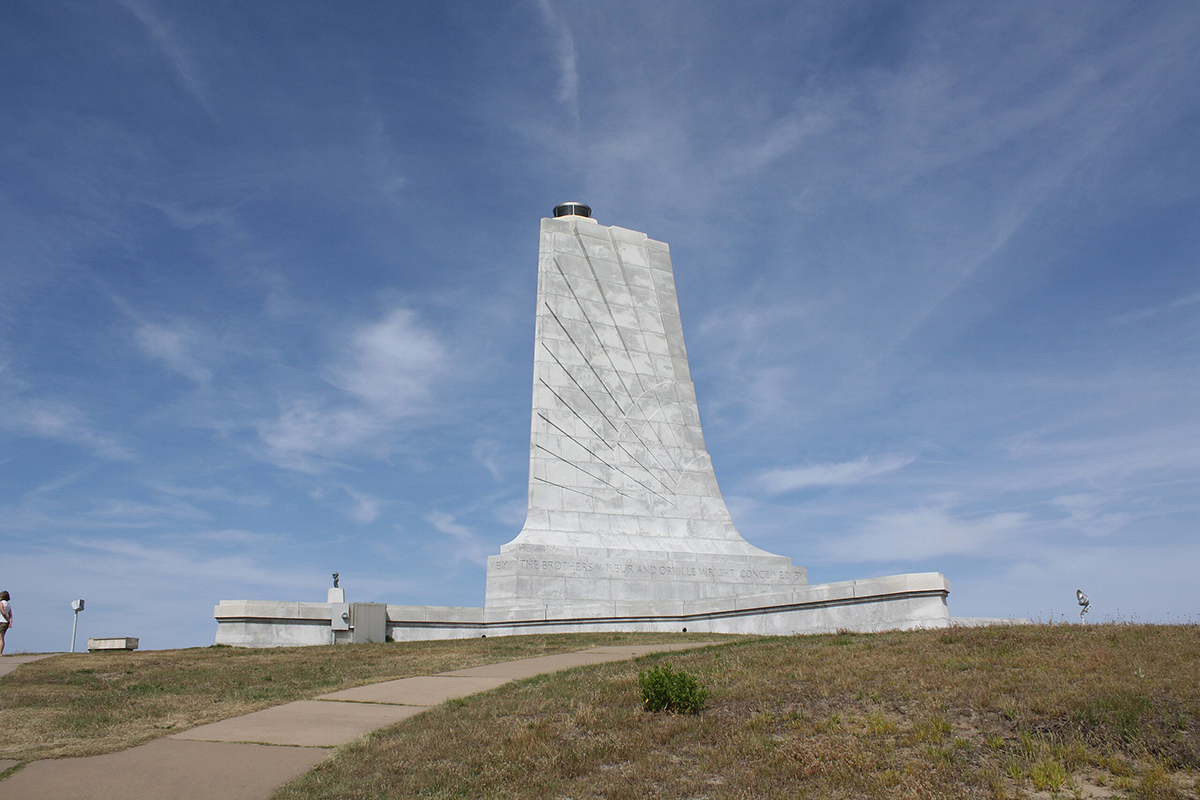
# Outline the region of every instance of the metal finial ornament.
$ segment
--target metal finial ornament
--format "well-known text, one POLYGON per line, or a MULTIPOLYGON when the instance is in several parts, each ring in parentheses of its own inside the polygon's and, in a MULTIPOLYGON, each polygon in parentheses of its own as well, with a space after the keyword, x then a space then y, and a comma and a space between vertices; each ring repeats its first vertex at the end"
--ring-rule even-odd
POLYGON ((333 581, 333 588, 339 588, 339 573, 337 572, 332 573, 333 581))
POLYGON ((1083 593, 1081 589, 1077 589, 1076 595, 1078 603, 1081 608, 1080 619, 1081 625, 1084 621, 1084 615, 1088 613, 1090 609, 1090 601, 1087 595, 1083 593))

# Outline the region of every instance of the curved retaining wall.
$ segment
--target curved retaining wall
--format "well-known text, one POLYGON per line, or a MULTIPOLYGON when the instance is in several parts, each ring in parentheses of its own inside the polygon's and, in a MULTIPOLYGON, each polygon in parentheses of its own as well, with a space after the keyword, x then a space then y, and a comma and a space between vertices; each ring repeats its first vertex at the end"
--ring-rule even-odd
MULTIPOLYGON (((396 641, 411 641, 529 634, 610 631, 637 632, 713 632, 770 635, 787 635, 832 632, 843 629, 861 632, 902 629, 946 627, 952 624, 946 601, 950 585, 940 573, 921 573, 807 586, 784 593, 738 598, 731 608, 729 603, 636 609, 617 606, 567 610, 543 606, 498 611, 480 608, 387 605, 388 636, 396 641)), ((251 601, 222 601, 213 611, 218 623, 216 644, 253 647, 324 645, 334 641, 330 626, 332 607, 330 603, 251 601)))

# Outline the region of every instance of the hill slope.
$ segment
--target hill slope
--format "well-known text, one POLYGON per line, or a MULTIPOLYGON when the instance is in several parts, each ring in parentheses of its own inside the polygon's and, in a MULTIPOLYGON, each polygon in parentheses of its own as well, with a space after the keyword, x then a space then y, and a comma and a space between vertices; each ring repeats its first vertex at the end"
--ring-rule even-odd
POLYGON ((479 797, 498 798, 641 798, 854 797, 906 798, 1060 796, 1197 798, 1200 761, 1200 626, 1086 625, 1037 626, 742 640, 699 651, 544 676, 440 707, 340 750, 336 757, 276 794, 276 800, 321 798, 479 797), (711 692, 707 707, 697 716, 654 715, 640 710, 636 673, 661 660, 692 672, 711 692))

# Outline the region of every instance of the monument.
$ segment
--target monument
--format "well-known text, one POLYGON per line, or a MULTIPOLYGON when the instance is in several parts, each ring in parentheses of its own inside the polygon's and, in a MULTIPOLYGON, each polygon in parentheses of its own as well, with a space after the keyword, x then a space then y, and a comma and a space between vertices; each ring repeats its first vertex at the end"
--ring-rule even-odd
POLYGON ((774 593, 808 584, 805 569, 747 543, 737 531, 722 496, 705 445, 685 345, 668 246, 642 233, 596 223, 585 204, 570 203, 557 206, 554 218, 542 220, 539 254, 529 483, 527 519, 519 535, 488 560, 486 609, 517 615, 540 610, 551 616, 579 616, 680 613, 697 601, 733 602, 739 597, 774 593))
MULTIPOLYGON (((643 233, 598 223, 585 203, 563 203, 541 222, 536 313, 527 518, 519 534, 488 559, 484 608, 386 605, 387 637, 404 640, 589 630, 692 631, 785 634, 851 629, 861 631, 950 625, 947 580, 939 573, 920 573, 811 585, 804 567, 751 545, 739 533, 723 500, 705 444, 687 357, 669 247, 643 233)), ((346 604, 344 588, 330 590, 327 602, 222 601, 215 610, 218 643, 253 646, 357 641, 354 619, 377 619, 376 604, 346 604)))

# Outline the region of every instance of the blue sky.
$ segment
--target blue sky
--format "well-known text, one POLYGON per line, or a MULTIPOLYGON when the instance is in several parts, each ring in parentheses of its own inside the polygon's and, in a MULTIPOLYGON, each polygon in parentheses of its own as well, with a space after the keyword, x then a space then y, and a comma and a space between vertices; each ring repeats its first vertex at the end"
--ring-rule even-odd
POLYGON ((525 515, 538 221, 565 199, 591 203, 596 218, 670 243, 706 440, 735 522, 749 542, 805 564, 814 583, 930 569, 949 577, 954 615, 1073 618, 1076 587, 1092 595, 1095 619, 1194 620, 1200 607, 1200 268, 1200 6, 1190 3, 538 3, 293 3, 11 0, 0 5, 0 573, 17 615, 10 650, 66 649, 74 597, 87 598, 79 636, 140 635, 144 648, 209 645, 215 632, 211 606, 221 599, 323 600, 331 571, 340 571, 351 601, 480 606, 486 557, 517 534, 525 515))

